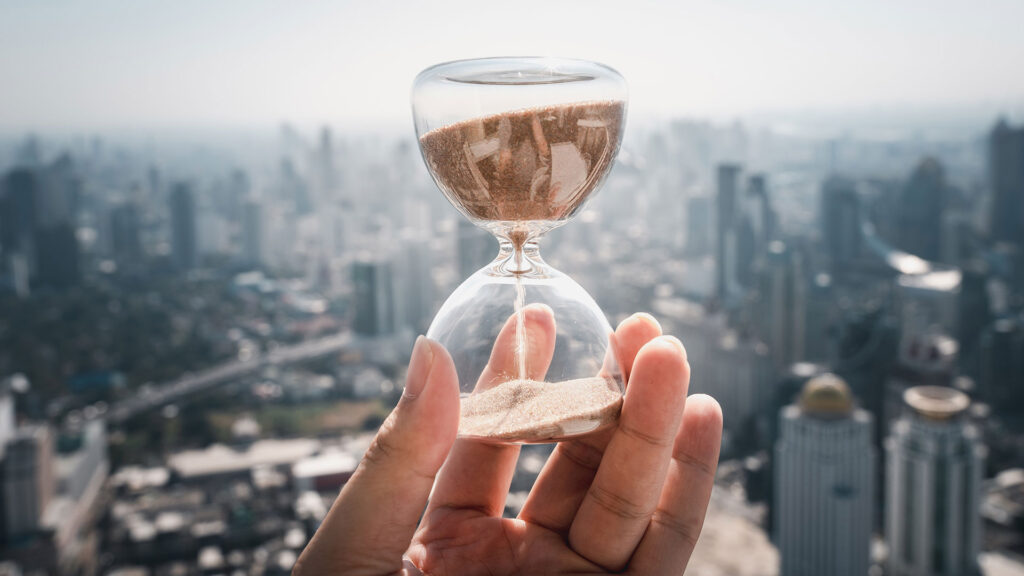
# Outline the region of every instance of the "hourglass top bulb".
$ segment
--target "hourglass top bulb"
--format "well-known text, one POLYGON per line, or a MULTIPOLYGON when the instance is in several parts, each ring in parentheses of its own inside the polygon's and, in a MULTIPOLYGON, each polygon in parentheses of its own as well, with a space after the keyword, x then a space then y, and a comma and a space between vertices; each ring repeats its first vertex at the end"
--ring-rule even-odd
POLYGON ((625 89, 620 77, 610 69, 594 63, 548 59, 487 59, 439 65, 422 73, 416 86, 438 84, 456 95, 465 94, 469 104, 459 120, 440 120, 441 113, 423 120, 417 118, 422 154, 431 174, 450 201, 474 222, 520 245, 526 236, 540 235, 573 216, 603 181, 618 150, 625 113, 625 89), (472 114, 492 103, 497 112, 472 114))
POLYGON ((472 218, 479 220, 516 222, 531 221, 559 221, 571 216, 596 188, 615 155, 624 106, 622 102, 591 102, 522 110, 462 122, 429 132, 420 139, 427 163, 450 198, 472 218))

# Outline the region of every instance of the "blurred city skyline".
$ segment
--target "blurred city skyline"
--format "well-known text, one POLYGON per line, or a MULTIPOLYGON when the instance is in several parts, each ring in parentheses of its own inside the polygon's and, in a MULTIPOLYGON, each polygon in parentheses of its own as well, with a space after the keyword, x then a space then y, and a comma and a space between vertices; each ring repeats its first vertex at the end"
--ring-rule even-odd
MULTIPOLYGON (((497 243, 448 204, 420 159, 409 109, 409 86, 421 68, 453 58, 525 53, 587 58, 616 66, 632 86, 622 146, 603 188, 569 224, 543 239, 544 259, 588 290, 612 324, 646 310, 685 344, 695 377, 688 392, 713 394, 725 415, 722 454, 706 525, 689 567, 693 573, 738 576, 1023 576, 1024 562, 1024 77, 1015 67, 1024 53, 1024 3, 865 2, 840 8, 790 0, 762 7, 750 0, 676 5, 518 2, 505 11, 493 4, 188 2, 146 6, 125 2, 0 4, 0 574, 174 576, 219 573, 285 576, 401 394, 413 342, 460 283, 495 257, 497 243)), ((516 516, 553 446, 524 446, 503 514, 516 516)))
POLYGON ((1024 113, 1024 76, 1015 72, 1024 43, 1016 28, 1024 18, 1024 3, 1006 1, 827 4, 795 0, 760 7, 756 2, 631 3, 628 10, 612 2, 566 3, 517 2, 509 11, 463 1, 424 4, 387 2, 365 4, 316 2, 285 6, 267 2, 180 3, 140 6, 117 0, 86 4, 0 2, 0 76, 5 87, 0 96, 0 132, 134 129, 336 123, 347 129, 394 131, 409 128, 408 89, 418 70, 443 60, 494 55, 538 54, 596 59, 618 68, 631 83, 631 122, 673 115, 725 119, 758 117, 830 120, 837 115, 853 116, 850 127, 879 116, 882 123, 939 126, 949 122, 974 123, 1001 113, 1017 119, 1024 113))

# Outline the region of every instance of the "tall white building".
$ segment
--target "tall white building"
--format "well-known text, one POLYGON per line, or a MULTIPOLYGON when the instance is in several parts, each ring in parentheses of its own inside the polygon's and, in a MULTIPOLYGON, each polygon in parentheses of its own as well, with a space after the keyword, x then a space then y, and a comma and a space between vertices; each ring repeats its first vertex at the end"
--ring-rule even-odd
POLYGON ((965 422, 963 415, 969 405, 969 398, 959 390, 938 386, 919 386, 907 390, 903 396, 909 410, 893 426, 891 436, 886 440, 887 463, 886 486, 886 535, 889 547, 888 572, 889 576, 969 576, 977 574, 981 524, 979 514, 984 448, 978 441, 975 429, 965 422))
POLYGON ((781 576, 865 576, 869 569, 874 493, 875 456, 872 444, 872 417, 866 410, 855 408, 852 396, 846 383, 833 374, 823 374, 808 381, 797 403, 783 408, 780 413, 780 435, 775 450, 775 536, 781 559, 781 576))

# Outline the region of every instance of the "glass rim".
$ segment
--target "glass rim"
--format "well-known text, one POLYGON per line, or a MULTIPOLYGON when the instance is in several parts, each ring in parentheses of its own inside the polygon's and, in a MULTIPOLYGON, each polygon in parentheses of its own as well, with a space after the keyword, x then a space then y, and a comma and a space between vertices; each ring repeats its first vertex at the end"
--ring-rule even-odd
POLYGON ((596 61, 583 59, 546 56, 493 56, 452 60, 435 64, 424 69, 416 76, 414 87, 424 80, 435 80, 466 85, 493 86, 532 86, 594 81, 603 78, 616 79, 624 82, 622 75, 613 67, 596 61), (493 66, 504 61, 510 65, 508 70, 491 70, 493 66), (457 75, 444 73, 449 69, 454 72, 461 67, 470 68, 466 73, 457 75), (481 70, 473 71, 473 65, 479 66, 481 70), (548 74, 537 74, 541 69, 548 74), (514 72, 518 76, 505 76, 514 72))

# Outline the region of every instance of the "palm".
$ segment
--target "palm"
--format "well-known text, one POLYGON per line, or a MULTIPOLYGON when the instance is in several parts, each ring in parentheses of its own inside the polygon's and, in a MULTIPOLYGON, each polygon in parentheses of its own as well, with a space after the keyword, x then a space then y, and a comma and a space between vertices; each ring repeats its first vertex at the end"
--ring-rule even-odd
POLYGON ((428 525, 419 531, 409 552, 409 557, 428 574, 440 576, 473 576, 478 574, 490 576, 510 576, 524 574, 565 573, 605 573, 598 567, 569 549, 563 536, 545 528, 517 519, 491 517, 475 510, 461 509, 457 510, 436 510, 428 520, 428 525))

